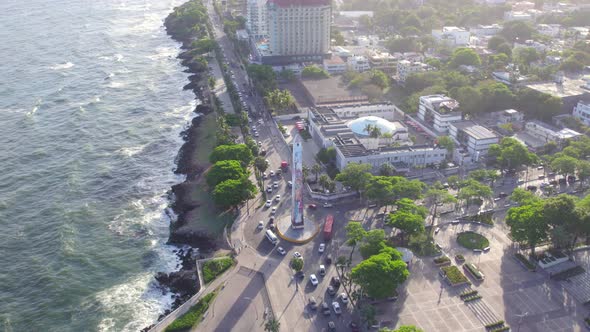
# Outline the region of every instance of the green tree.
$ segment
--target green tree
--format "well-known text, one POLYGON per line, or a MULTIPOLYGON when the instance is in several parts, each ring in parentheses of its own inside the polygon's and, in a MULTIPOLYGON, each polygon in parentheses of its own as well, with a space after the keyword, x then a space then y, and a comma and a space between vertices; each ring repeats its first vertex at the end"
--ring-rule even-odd
POLYGON ((264 172, 268 169, 269 165, 265 158, 261 157, 256 157, 254 161, 254 165, 260 172, 264 172))
POLYGON ((209 159, 211 163, 215 163, 219 161, 226 160, 236 160, 240 161, 244 165, 248 165, 253 161, 253 156, 251 151, 246 144, 236 144, 234 145, 222 145, 218 146, 214 149, 210 155, 209 159))
POLYGON ((360 309, 360 314, 363 322, 365 322, 367 327, 368 328, 377 322, 375 318, 377 312, 376 311, 375 307, 369 304, 363 304, 360 309))
POLYGON ((312 65, 304 67, 301 73, 302 78, 319 79, 328 78, 330 75, 325 70, 321 68, 316 65, 312 65))
POLYGON ((574 174, 575 172, 578 161, 574 158, 569 156, 561 156, 554 159, 551 163, 551 169, 561 174, 566 178, 570 174, 574 174))
POLYGON ((368 182, 366 188, 366 197, 370 200, 381 206, 387 205, 393 203, 394 198, 393 185, 390 177, 384 176, 372 176, 368 182))
POLYGON ((457 48, 453 53, 451 57, 450 64, 453 67, 459 67, 460 65, 481 66, 481 60, 478 54, 474 50, 467 48, 457 48))
POLYGON ((276 75, 271 66, 266 65, 250 64, 247 68, 248 75, 253 82, 255 87, 260 94, 264 95, 268 92, 273 90, 277 88, 276 75))
POLYGON ((533 203, 541 200, 540 198, 533 193, 527 190, 520 188, 515 188, 510 196, 510 200, 519 204, 520 205, 525 205, 533 203))
POLYGON ((297 272, 301 271, 303 268, 304 262, 302 258, 299 258, 295 257, 291 259, 290 265, 293 270, 297 272))
POLYGON ((353 247, 350 254, 349 261, 351 261, 354 250, 358 244, 362 241, 366 234, 366 230, 361 226, 363 225, 359 222, 350 221, 345 227, 346 233, 346 244, 353 247))
POLYGON ((431 221, 431 225, 434 225, 434 221, 436 217, 438 207, 443 204, 456 203, 458 200, 445 189, 430 188, 425 195, 425 202, 430 208, 431 221))
POLYGON ((564 194, 546 199, 543 206, 543 215, 547 223, 553 226, 553 229, 559 228, 563 230, 564 237, 561 237, 566 241, 563 241, 562 247, 566 249, 571 253, 579 235, 583 234, 585 226, 582 223, 580 214, 577 205, 578 199, 574 196, 564 194))
POLYGON ((319 184, 325 192, 329 184, 330 180, 328 176, 324 174, 323 175, 319 177, 319 184))
POLYGON ((523 42, 531 38, 534 31, 534 28, 527 23, 522 21, 517 20, 515 21, 510 21, 505 23, 502 30, 501 29, 500 35, 504 37, 509 41, 517 41, 523 42))
POLYGON ((264 327, 265 332, 279 332, 280 330, 280 322, 276 319, 273 317, 265 322, 265 326, 264 327))
POLYGON ((212 187, 216 186, 217 184, 229 179, 233 179, 236 180, 241 178, 246 175, 244 170, 242 167, 240 162, 236 160, 224 160, 215 163, 209 170, 206 174, 206 181, 209 186, 212 187))
POLYGON ((536 49, 529 47, 523 48, 525 47, 520 47, 522 48, 517 48, 514 53, 514 59, 519 63, 523 65, 527 68, 530 67, 531 63, 535 61, 539 60, 540 57, 536 50, 536 49))
POLYGON ((484 82, 479 85, 478 88, 481 94, 481 103, 480 107, 484 112, 488 112, 502 110, 509 108, 513 105, 515 97, 511 90, 503 83, 492 81, 487 81, 489 82, 484 82))
POLYGON ((369 164, 349 163, 342 170, 336 177, 336 180, 347 186, 360 193, 364 191, 371 177, 370 171, 373 167, 369 164))
POLYGON ((504 43, 507 43, 507 40, 503 37, 499 35, 494 35, 496 36, 492 36, 488 41, 488 47, 489 49, 497 51, 499 46, 504 43))
POLYGON ((280 112, 290 108, 295 105, 295 99, 288 90, 275 89, 266 93, 264 99, 267 106, 271 109, 280 112))
POLYGON ((520 142, 513 138, 505 137, 500 142, 500 144, 495 144, 491 145, 488 151, 488 156, 489 160, 493 160, 496 165, 503 171, 514 170, 524 165, 531 165, 539 158, 534 154, 528 151, 528 149, 520 142))
POLYGON ((315 175, 315 179, 316 183, 318 181, 318 177, 322 170, 322 166, 316 163, 311 168, 311 172, 315 175))
POLYGON ((534 255, 536 245, 548 238, 549 225, 544 217, 543 212, 544 207, 542 202, 534 202, 523 206, 510 208, 507 215, 506 222, 510 229, 510 234, 513 239, 519 243, 523 243, 531 247, 532 256, 534 255))
POLYGON ((216 185, 212 193, 213 200, 218 206, 225 207, 234 207, 249 199, 253 198, 257 191, 256 187, 250 180, 245 177, 241 179, 235 180, 234 179, 226 180, 216 185))
POLYGON ((418 199, 422 197, 422 193, 426 186, 424 183, 419 180, 408 180, 404 177, 394 176, 389 178, 393 185, 394 198, 396 201, 404 198, 408 198, 414 200, 418 199))
POLYGON ((439 136, 438 139, 438 145, 448 150, 448 155, 446 156, 450 156, 452 155, 455 148, 455 143, 452 138, 451 138, 448 136, 439 136))
POLYGON ((405 263, 400 260, 391 260, 389 255, 383 253, 374 255, 360 263, 351 270, 351 280, 361 287, 364 293, 371 297, 379 299, 391 296, 398 286, 408 278, 409 272, 405 263))
POLYGON ((386 246, 385 241, 385 233, 383 229, 375 229, 367 231, 365 235, 363 240, 359 248, 362 257, 366 259, 367 258, 378 253, 386 246))
POLYGON ((468 179, 463 183, 458 195, 460 199, 465 200, 468 204, 474 200, 483 200, 491 198, 493 195, 493 191, 489 186, 472 179, 468 179))
POLYGON ((394 167, 390 164, 388 163, 384 163, 386 164, 382 164, 379 169, 379 175, 384 176, 394 176, 392 175, 396 172, 395 171, 394 167))
POLYGON ((482 102, 482 95, 479 89, 475 87, 470 86, 466 86, 451 90, 451 96, 459 102, 461 110, 462 110, 466 113, 474 115, 480 113, 484 111, 481 104, 482 102))
POLYGON ((404 236, 407 234, 412 235, 424 232, 424 217, 421 215, 407 211, 397 211, 389 215, 388 224, 398 229, 402 232, 402 243, 404 243, 404 236))
POLYGON ((382 71, 377 69, 373 69, 369 72, 371 77, 370 81, 374 84, 382 89, 385 89, 389 87, 389 79, 387 75, 382 71))
POLYGON ((590 162, 583 160, 579 160, 581 161, 578 161, 576 166, 577 172, 578 177, 580 181, 580 186, 583 186, 587 179, 590 178, 590 162))

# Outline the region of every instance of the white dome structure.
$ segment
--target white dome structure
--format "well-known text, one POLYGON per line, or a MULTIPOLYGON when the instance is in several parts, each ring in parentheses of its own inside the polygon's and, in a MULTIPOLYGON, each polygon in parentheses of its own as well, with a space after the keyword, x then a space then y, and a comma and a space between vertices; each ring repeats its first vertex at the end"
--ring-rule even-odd
POLYGON ((371 136, 366 130, 368 125, 378 128, 381 134, 386 134, 386 133, 394 135, 398 132, 406 132, 407 130, 402 126, 379 117, 373 116, 365 116, 353 120, 347 123, 347 125, 353 132, 355 134, 359 136, 366 137, 371 136))

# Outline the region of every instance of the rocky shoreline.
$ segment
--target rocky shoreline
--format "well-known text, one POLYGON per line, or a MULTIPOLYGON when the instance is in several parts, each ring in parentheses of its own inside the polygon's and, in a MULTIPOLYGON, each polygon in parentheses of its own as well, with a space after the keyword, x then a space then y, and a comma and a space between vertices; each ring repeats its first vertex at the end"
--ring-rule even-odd
MULTIPOLYGON (((174 19, 176 14, 176 10, 166 18, 164 25, 169 36, 182 44, 181 48, 183 51, 178 55, 182 65, 187 68, 183 71, 189 73, 189 83, 184 86, 183 90, 192 90, 199 102, 194 111, 200 115, 193 118, 189 126, 181 133, 184 143, 177 153, 175 174, 186 174, 186 181, 172 186, 169 197, 172 210, 177 216, 170 226, 169 244, 180 246, 176 252, 181 262, 180 270, 170 273, 158 272, 155 278, 164 292, 168 289, 175 294, 175 299, 170 309, 165 311, 158 319, 159 321, 186 301, 200 290, 196 262, 194 261, 204 253, 213 251, 216 247, 216 240, 208 235, 194 232, 183 232, 178 229, 185 224, 188 215, 200 207, 198 202, 194 202, 190 196, 190 187, 196 185, 196 181, 205 169, 203 165, 196 162, 193 157, 197 151, 199 127, 203 116, 213 111, 208 83, 208 67, 194 57, 191 46, 193 40, 196 36, 176 33, 183 30, 175 26, 178 21, 174 19)), ((190 0, 179 7, 187 6, 195 0, 190 0)), ((153 325, 142 329, 147 332, 153 325)))

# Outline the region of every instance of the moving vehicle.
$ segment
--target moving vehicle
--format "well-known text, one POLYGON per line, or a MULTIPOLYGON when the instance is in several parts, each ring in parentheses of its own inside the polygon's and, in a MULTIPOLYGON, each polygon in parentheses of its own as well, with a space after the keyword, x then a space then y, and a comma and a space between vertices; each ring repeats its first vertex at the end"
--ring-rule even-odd
POLYGON ((280 195, 276 195, 275 200, 277 202, 281 201, 280 200, 280 195))
POLYGON ((271 185, 267 185, 267 192, 270 193, 274 190, 273 189, 271 185))
POLYGON ((290 187, 291 188, 293 184, 292 185, 292 181, 288 181, 288 187, 290 187))
POLYGON ((280 254, 284 256, 285 254, 286 256, 286 252, 282 247, 278 247, 277 250, 280 254))
POLYGON ((302 258, 302 255, 298 252, 297 251, 293 253, 293 256, 296 258, 302 258))
POLYGON ((319 246, 318 251, 319 253, 323 253, 325 250, 325 243, 321 243, 319 246))
POLYGON ((344 292, 340 294, 340 298, 342 302, 342 303, 347 304, 349 301, 348 296, 347 298, 346 292, 345 294, 344 292))
POLYGON ((319 283, 319 282, 315 274, 311 274, 309 278, 310 281, 313 286, 317 286, 319 283))
POLYGON ((326 272, 325 266, 324 265, 320 265, 319 268, 319 272, 320 276, 325 276, 326 272))
POLYGON ((281 163, 281 167, 284 171, 285 170, 288 168, 288 162, 286 161, 282 161, 281 163))
POLYGON ((333 321, 329 321, 328 326, 329 330, 332 331, 336 331, 336 326, 334 322, 333 321))
POLYGON ((327 290, 327 291, 330 296, 334 296, 336 293, 336 292, 335 288, 331 285, 330 285, 327 290))
POLYGON ((275 174, 275 172, 271 170, 270 172, 270 176, 273 177, 275 174))
POLYGON ((323 204, 324 209, 325 208, 329 208, 333 207, 333 204, 326 202, 323 204))
POLYGON ((259 229, 263 229, 264 227, 264 223, 263 221, 259 221, 257 228, 259 229))
POLYGON ((323 230, 323 235, 325 240, 329 240, 332 238, 333 232, 333 217, 332 215, 328 215, 326 218, 326 219, 323 230))
POLYGON ((340 278, 337 276, 333 276, 335 277, 332 277, 331 281, 331 285, 335 287, 336 289, 340 287, 341 283, 340 278))
POLYGON ((274 206, 271 210, 271 215, 277 214, 276 213, 277 208, 275 207, 274 206))
POLYGON ((274 180, 273 185, 274 188, 278 188, 279 186, 279 184, 276 180, 275 182, 274 180))
POLYGON ((274 233, 270 230, 266 230, 265 235, 268 240, 274 245, 276 245, 278 243, 278 239, 274 233))
POLYGON ((265 206, 267 207, 271 207, 272 203, 272 201, 271 200, 267 200, 265 206))

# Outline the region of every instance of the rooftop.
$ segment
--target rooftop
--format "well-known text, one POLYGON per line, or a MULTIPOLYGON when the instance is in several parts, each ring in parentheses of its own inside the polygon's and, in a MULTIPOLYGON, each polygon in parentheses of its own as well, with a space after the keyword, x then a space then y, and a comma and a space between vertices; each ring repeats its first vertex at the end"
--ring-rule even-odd
POLYGON ((339 56, 334 54, 332 54, 330 59, 325 59, 324 62, 325 64, 334 65, 341 64, 345 64, 344 60, 339 56))
POLYGON ((360 90, 354 89, 348 89, 346 85, 340 80, 340 77, 330 77, 325 79, 311 80, 302 80, 301 82, 310 98, 315 105, 332 105, 368 102, 368 97, 360 92, 360 90))
POLYGON ((268 2, 276 4, 276 5, 281 7, 300 6, 317 6, 330 5, 332 1, 328 0, 268 0, 268 2))
POLYGON ((374 116, 365 116, 353 120, 347 123, 347 126, 351 129, 354 134, 361 136, 369 136, 369 134, 366 130, 368 126, 372 126, 378 128, 382 134, 388 133, 393 134, 399 131, 402 132, 407 132, 407 129, 399 122, 391 122, 382 118, 374 116))
POLYGON ((443 95, 429 95, 420 97, 420 102, 428 103, 432 105, 433 109, 441 114, 451 113, 457 108, 459 107, 459 103, 455 100, 451 98, 447 97, 443 95))
POLYGON ((489 139, 497 138, 499 136, 494 133, 488 129, 480 125, 479 125, 472 121, 463 121, 459 122, 455 122, 450 124, 460 130, 464 131, 468 135, 478 140, 489 139))
POLYGON ((561 98, 576 96, 579 96, 585 94, 590 94, 590 89, 585 89, 584 86, 587 83, 582 79, 569 79, 565 78, 563 84, 559 84, 554 82, 531 84, 526 85, 528 88, 547 94, 561 98))

